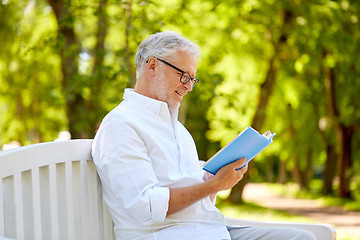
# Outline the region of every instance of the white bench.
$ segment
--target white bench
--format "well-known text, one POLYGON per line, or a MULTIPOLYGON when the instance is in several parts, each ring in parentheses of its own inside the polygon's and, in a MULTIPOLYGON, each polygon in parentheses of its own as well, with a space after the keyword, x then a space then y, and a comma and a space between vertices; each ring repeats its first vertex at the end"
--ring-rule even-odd
MULTIPOLYGON (((102 198, 100 181, 97 175, 95 166, 90 155, 92 140, 69 140, 36 144, 0 152, 0 240, 7 239, 32 239, 41 240, 53 239, 86 240, 91 239, 102 240, 115 239, 111 217, 102 198)), ((288 223, 268 223, 227 218, 227 224, 232 225, 252 225, 257 226, 274 225, 298 227, 312 231, 319 240, 335 240, 335 231, 332 226, 324 224, 288 223)))

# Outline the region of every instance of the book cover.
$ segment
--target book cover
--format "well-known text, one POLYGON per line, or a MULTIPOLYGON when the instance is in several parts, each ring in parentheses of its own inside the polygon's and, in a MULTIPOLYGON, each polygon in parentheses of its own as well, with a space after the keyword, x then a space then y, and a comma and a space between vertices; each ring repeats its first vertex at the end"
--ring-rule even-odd
POLYGON ((224 166, 237 160, 240 158, 244 157, 247 159, 247 163, 251 160, 266 147, 273 142, 272 138, 277 134, 267 131, 262 135, 250 126, 244 130, 236 137, 224 147, 220 150, 211 158, 207 161, 203 168, 204 170, 209 172, 215 175, 218 170, 224 166))

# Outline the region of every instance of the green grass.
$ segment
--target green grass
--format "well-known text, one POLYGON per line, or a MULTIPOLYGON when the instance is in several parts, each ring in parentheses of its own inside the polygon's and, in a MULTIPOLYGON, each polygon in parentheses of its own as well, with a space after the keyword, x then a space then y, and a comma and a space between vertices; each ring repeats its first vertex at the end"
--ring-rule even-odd
POLYGON ((321 200, 323 205, 326 206, 343 206, 345 210, 352 211, 360 211, 360 202, 357 202, 357 201, 340 198, 328 196, 324 196, 319 199, 321 200))

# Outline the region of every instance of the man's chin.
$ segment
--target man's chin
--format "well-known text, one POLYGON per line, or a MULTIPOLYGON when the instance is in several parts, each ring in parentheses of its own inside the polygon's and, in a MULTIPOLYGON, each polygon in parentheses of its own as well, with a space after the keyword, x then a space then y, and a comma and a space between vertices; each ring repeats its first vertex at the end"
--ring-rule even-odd
POLYGON ((167 102, 169 110, 175 110, 179 108, 180 106, 180 102, 172 101, 168 101, 170 102, 167 102))

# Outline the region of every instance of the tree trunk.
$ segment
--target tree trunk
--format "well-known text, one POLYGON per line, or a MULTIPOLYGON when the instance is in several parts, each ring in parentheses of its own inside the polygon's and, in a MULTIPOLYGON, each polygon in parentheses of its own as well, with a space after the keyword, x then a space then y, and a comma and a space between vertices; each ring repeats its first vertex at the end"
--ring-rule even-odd
POLYGON ((81 114, 86 107, 84 99, 81 94, 81 89, 78 85, 79 80, 78 69, 79 45, 74 32, 74 20, 70 11, 70 6, 71 2, 65 0, 61 1, 53 0, 48 0, 55 14, 59 28, 58 33, 59 49, 61 60, 61 67, 63 75, 62 83, 63 91, 66 99, 67 115, 69 123, 69 128, 72 138, 82 138, 81 114))
POLYGON ((265 165, 266 165, 266 172, 265 174, 267 183, 268 182, 273 182, 274 176, 274 158, 272 157, 270 158, 268 158, 265 165))
POLYGON ((279 168, 278 173, 279 171, 278 178, 277 182, 281 184, 285 184, 287 181, 287 174, 286 161, 282 161, 280 160, 279 164, 279 168))
POLYGON ((292 170, 292 174, 294 179, 300 188, 302 191, 304 187, 304 185, 303 184, 301 170, 300 172, 299 159, 297 155, 294 158, 294 166, 292 170))
POLYGON ((324 195, 332 195, 333 193, 333 180, 335 175, 336 163, 336 158, 337 158, 335 149, 335 145, 330 143, 327 143, 326 150, 327 155, 327 159, 325 165, 325 167, 323 175, 324 175, 323 192, 324 195))
POLYGON ((88 110, 90 118, 88 118, 90 126, 91 132, 87 135, 93 136, 97 129, 102 118, 104 117, 102 112, 104 111, 101 103, 102 93, 103 93, 104 79, 107 76, 104 73, 105 42, 105 38, 107 33, 108 26, 106 8, 108 0, 100 0, 97 10, 98 14, 96 40, 96 44, 93 52, 94 58, 94 62, 92 74, 91 91, 91 96, 92 96, 89 100, 89 105, 88 110))
POLYGON ((304 184, 307 191, 309 188, 309 182, 311 178, 312 178, 314 173, 313 170, 313 158, 312 149, 309 147, 307 150, 306 161, 305 168, 301 171, 303 171, 304 180, 304 184))
MULTIPOLYGON (((281 25, 280 30, 281 35, 274 44, 275 53, 272 57, 269 62, 269 68, 265 80, 261 85, 255 114, 251 125, 258 131, 261 131, 263 124, 265 120, 266 112, 266 108, 274 87, 278 70, 276 65, 276 61, 280 61, 285 59, 279 57, 282 48, 286 43, 287 39, 287 35, 285 31, 285 26, 291 23, 294 16, 292 12, 286 9, 283 13, 283 20, 281 25)), ((243 202, 242 195, 243 189, 246 184, 250 179, 249 174, 245 174, 246 177, 239 182, 236 186, 232 188, 229 198, 232 202, 237 203, 243 202)), ((249 166, 251 169, 251 162, 249 166)), ((282 54, 285 56, 287 54, 282 54)))
MULTIPOLYGON (((346 127, 340 120, 340 114, 336 104, 335 84, 336 80, 335 69, 333 68, 325 68, 325 83, 327 98, 329 112, 335 127, 337 140, 339 147, 339 161, 338 159, 339 167, 339 189, 338 196, 345 198, 351 198, 350 186, 350 177, 348 173, 351 167, 352 163, 351 156, 352 158, 352 149, 351 149, 354 126, 346 127)), ((324 52, 324 56, 326 57, 327 52, 324 52)))
MULTIPOLYGON (((264 82, 260 87, 260 94, 258 98, 257 110, 253 119, 252 125, 256 130, 261 131, 265 118, 266 107, 269 99, 271 95, 273 87, 275 84, 277 70, 274 64, 274 60, 276 56, 271 59, 268 72, 266 78, 264 82)), ((242 196, 243 190, 246 184, 250 179, 249 174, 245 174, 244 178, 236 185, 233 187, 229 196, 229 200, 234 203, 239 203, 239 204, 243 202, 242 196)), ((250 161, 249 167, 250 169, 252 165, 250 161)))
POLYGON ((311 158, 309 150, 308 149, 308 153, 306 157, 306 161, 305 166, 302 167, 301 164, 302 159, 299 159, 298 155, 295 156, 294 161, 293 176, 295 180, 298 184, 301 190, 304 191, 308 190, 308 186, 309 172, 311 168, 311 158))
POLYGON ((337 133, 339 140, 340 145, 339 160, 339 197, 346 198, 351 198, 350 183, 350 176, 348 171, 349 171, 352 165, 352 151, 351 147, 353 132, 353 128, 351 127, 346 127, 342 125, 338 126, 337 127, 337 133))
POLYGON ((261 84, 260 89, 260 94, 258 98, 258 103, 257 105, 255 114, 252 121, 252 127, 259 131, 261 131, 263 124, 265 120, 266 112, 266 108, 274 86, 276 78, 277 70, 274 64, 275 59, 275 55, 270 61, 270 64, 265 81, 261 84))

